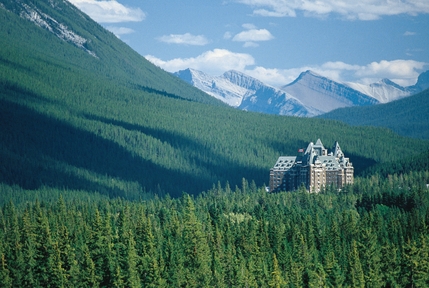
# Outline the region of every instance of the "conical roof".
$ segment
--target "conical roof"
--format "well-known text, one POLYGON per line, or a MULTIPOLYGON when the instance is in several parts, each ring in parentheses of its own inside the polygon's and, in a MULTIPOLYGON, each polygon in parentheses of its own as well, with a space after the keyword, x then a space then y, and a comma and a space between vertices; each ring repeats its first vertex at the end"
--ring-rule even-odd
POLYGON ((333 148, 333 153, 336 157, 340 157, 344 155, 339 145, 338 141, 335 141, 333 148))

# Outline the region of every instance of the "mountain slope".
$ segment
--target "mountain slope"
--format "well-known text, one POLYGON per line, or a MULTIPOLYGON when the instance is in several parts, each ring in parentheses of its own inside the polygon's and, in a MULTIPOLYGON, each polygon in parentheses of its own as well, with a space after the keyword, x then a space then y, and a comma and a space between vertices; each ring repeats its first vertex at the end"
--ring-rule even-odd
POLYGON ((305 105, 313 107, 323 112, 323 113, 328 112, 337 108, 353 106, 363 106, 376 104, 379 102, 371 97, 355 90, 343 84, 338 83, 334 81, 310 71, 307 71, 300 74, 300 75, 296 80, 289 84, 281 87, 281 89, 292 95, 305 105))
POLYGON ((233 107, 239 107, 243 99, 248 91, 247 89, 238 85, 232 84, 229 80, 222 76, 218 77, 213 77, 206 74, 200 71, 192 69, 186 69, 174 73, 174 75, 201 90, 233 107))
POLYGON ((377 162, 399 159, 400 155, 408 155, 427 148, 429 142, 401 137, 385 129, 367 127, 355 128, 332 120, 285 117, 240 111, 232 108, 151 64, 110 33, 68 3, 60 0, 42 0, 12 1, 1 0, 0 17, 0 107, 0 183, 5 187, 44 191, 72 189, 141 200, 148 193, 181 195, 183 191, 195 194, 211 188, 214 182, 229 183, 231 187, 240 186, 243 178, 254 181, 259 187, 268 181, 268 171, 279 155, 296 153, 296 149, 319 137, 328 144, 338 140, 358 171, 377 162), (48 16, 42 19, 52 19, 68 28, 50 30, 37 25, 30 19, 19 16, 23 3, 48 16), (72 41, 68 41, 51 32, 68 30, 85 39, 84 49, 72 41))
POLYGON ((173 74, 201 90, 233 107, 243 110, 271 114, 309 117, 320 114, 320 111, 304 105, 299 101, 290 95, 276 88, 269 86, 254 78, 237 71, 228 71, 220 76, 214 77, 193 69, 186 69, 173 74))
POLYGON ((168 94, 172 94, 190 100, 218 105, 222 104, 198 90, 190 87, 168 73, 156 67, 121 41, 112 33, 102 27, 67 1, 53 1, 1 0, 1 10, 6 13, 5 17, 12 17, 9 12, 20 16, 21 20, 28 21, 6 20, 2 21, 22 22, 17 24, 23 31, 14 32, 9 22, 2 26, 2 30, 8 34, 4 42, 10 42, 9 45, 19 45, 18 43, 34 42, 34 52, 49 55, 54 55, 57 61, 70 64, 92 73, 97 69, 97 76, 103 76, 108 80, 113 79, 132 88, 154 90, 168 94), (36 32, 30 34, 30 30, 23 26, 38 26, 30 28, 36 32), (78 62, 73 62, 73 57, 82 57, 78 62), (80 49, 70 49, 67 43, 80 49), (54 37, 63 41, 53 41, 54 37))
POLYGON ((417 83, 415 85, 404 87, 397 84, 388 79, 382 79, 381 81, 367 85, 349 82, 345 83, 352 88, 365 94, 375 98, 381 103, 386 103, 416 94, 428 88, 429 88, 429 70, 419 75, 417 83))
POLYGON ((428 119, 429 113, 429 88, 421 93, 402 99, 385 104, 368 107, 352 107, 340 109, 318 116, 321 118, 339 120, 352 125, 361 125, 387 127, 400 134, 405 136, 424 139, 429 139, 429 123, 428 119))

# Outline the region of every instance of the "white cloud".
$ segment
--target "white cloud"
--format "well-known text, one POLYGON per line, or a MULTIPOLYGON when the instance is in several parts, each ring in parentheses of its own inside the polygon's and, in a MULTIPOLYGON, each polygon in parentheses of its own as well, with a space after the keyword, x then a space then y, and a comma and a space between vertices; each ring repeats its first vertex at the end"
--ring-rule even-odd
POLYGON ((139 8, 135 8, 127 7, 120 3, 114 0, 106 0, 102 1, 92 0, 67 0, 73 4, 96 21, 100 23, 109 23, 132 22, 139 22, 145 19, 145 13, 139 8))
POLYGON ((277 87, 279 87, 289 83, 295 80, 296 78, 302 71, 294 71, 294 69, 278 69, 274 68, 272 69, 261 67, 257 67, 250 70, 241 71, 246 74, 255 78, 267 84, 277 87))
POLYGON ((192 68, 213 75, 220 75, 226 71, 234 69, 240 71, 244 71, 247 66, 254 65, 255 61, 251 55, 243 53, 236 53, 223 49, 214 49, 203 53, 196 57, 186 58, 178 58, 165 61, 151 55, 144 56, 151 62, 169 72, 174 72, 188 68, 192 68))
POLYGON ((379 62, 373 62, 365 66, 360 67, 360 69, 355 72, 355 76, 361 79, 362 82, 372 82, 372 79, 376 79, 387 78, 397 83, 397 84, 405 86, 414 84, 419 74, 418 70, 419 71, 423 70, 429 63, 420 62, 412 60, 395 60, 391 61, 383 60, 379 62))
POLYGON ((327 15, 331 13, 339 14, 348 19, 353 20, 357 19, 362 20, 376 20, 383 16, 405 14, 415 15, 420 14, 429 14, 429 1, 425 0, 394 0, 366 0, 362 1, 350 0, 319 0, 317 1, 311 0, 237 0, 235 1, 250 6, 254 9, 253 14, 258 15, 272 17, 295 17, 297 12, 300 11, 307 15, 327 15))
POLYGON ((304 71, 309 70, 338 82, 354 82, 364 84, 368 84, 376 82, 384 78, 387 78, 402 86, 409 86, 415 84, 420 73, 429 68, 429 63, 401 59, 389 61, 385 60, 370 63, 366 65, 358 65, 345 63, 340 61, 323 63, 322 65, 312 65, 287 69, 255 66, 255 60, 250 54, 240 53, 236 53, 223 49, 214 49, 203 53, 196 57, 186 58, 178 58, 170 60, 163 60, 151 55, 144 56, 151 62, 169 72, 174 72, 189 68, 199 70, 214 76, 220 75, 229 70, 235 70, 240 71, 275 87, 283 86, 292 82, 304 71))
POLYGON ((415 32, 407 31, 402 35, 405 36, 413 36, 417 34, 415 32))
POLYGON ((165 35, 158 38, 157 39, 162 42, 173 44, 179 44, 192 45, 203 46, 209 43, 205 36, 201 35, 193 35, 189 33, 184 33, 186 34, 175 34, 165 35))
POLYGON ((243 42, 251 42, 262 41, 266 41, 270 40, 274 38, 273 36, 268 30, 264 29, 251 29, 239 33, 234 36, 232 40, 234 41, 243 42))
POLYGON ((334 62, 327 62, 321 65, 307 66, 289 69, 269 69, 262 67, 258 67, 243 71, 243 72, 252 76, 270 85, 278 87, 288 84, 296 79, 302 71, 311 70, 314 72, 338 82, 355 82, 364 84, 368 84, 376 82, 384 78, 387 78, 402 86, 407 86, 415 84, 418 75, 426 69, 429 63, 420 62, 411 60, 395 60, 391 61, 383 60, 379 62, 373 62, 366 65, 358 65, 348 64, 340 61, 334 62))
POLYGON ((136 31, 130 28, 124 27, 111 26, 107 26, 106 29, 110 31, 116 35, 119 39, 122 35, 131 34, 135 32, 136 31))

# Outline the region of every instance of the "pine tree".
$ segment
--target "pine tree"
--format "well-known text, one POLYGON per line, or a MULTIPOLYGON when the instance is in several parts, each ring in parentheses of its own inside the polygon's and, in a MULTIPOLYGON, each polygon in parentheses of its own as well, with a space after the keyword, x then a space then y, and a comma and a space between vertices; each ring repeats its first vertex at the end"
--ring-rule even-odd
POLYGON ((290 257, 290 264, 289 275, 290 283, 292 287, 302 287, 304 286, 303 277, 304 268, 303 264, 298 260, 300 259, 292 259, 292 257, 290 257))
POLYGON ((145 287, 159 287, 163 282, 161 274, 155 242, 155 238, 152 231, 153 227, 150 218, 145 216, 143 212, 142 212, 136 228, 136 249, 138 254, 141 255, 138 267, 140 278, 142 282, 145 287))
POLYGON ((327 276, 322 264, 318 262, 315 266, 315 270, 308 270, 308 276, 309 278, 308 283, 308 287, 327 287, 328 285, 327 280, 327 276))
MULTIPOLYGON (((372 231, 371 227, 363 227, 360 234, 361 238, 360 243, 361 247, 361 261, 366 285, 370 287, 381 287, 385 285, 382 278, 381 264, 381 247, 378 243, 377 239, 377 235, 372 231)), ((364 226, 369 225, 369 223, 363 223, 364 226)))
POLYGON ((278 288, 285 287, 287 284, 283 278, 282 275, 281 271, 279 267, 278 261, 276 255, 277 254, 273 254, 273 268, 271 274, 272 277, 269 283, 269 286, 272 287, 278 288))
POLYGON ((140 281, 139 274, 137 270, 137 266, 140 261, 136 251, 135 244, 134 235, 130 223, 130 209, 128 205, 126 205, 121 213, 120 213, 118 221, 118 228, 119 232, 118 238, 115 244, 116 250, 116 258, 119 264, 123 279, 124 283, 127 287, 140 287, 140 281))
POLYGON ((356 241, 354 239, 352 242, 349 259, 351 283, 352 287, 361 287, 361 288, 365 287, 365 281, 363 272, 356 241))
POLYGON ((6 288, 13 287, 12 284, 12 279, 10 276, 10 272, 7 268, 5 256, 3 253, 0 253, 0 276, 0 280, 1 286, 6 288))
POLYGON ((404 278, 406 285, 413 287, 427 287, 429 284, 429 256, 427 242, 427 235, 422 235, 418 241, 408 239, 408 240, 404 248, 404 257, 405 263, 404 278))
POLYGON ((386 284, 386 286, 391 287, 398 287, 400 282, 401 267, 400 266, 398 256, 398 248, 393 244, 386 244, 382 249, 382 264, 383 262, 382 269, 383 273, 382 274, 384 279, 383 280, 386 284))
POLYGON ((95 266, 95 274, 97 283, 100 283, 100 286, 107 286, 112 285, 113 278, 116 271, 116 268, 113 257, 114 252, 112 251, 114 245, 112 242, 112 231, 109 218, 110 216, 108 212, 103 220, 98 209, 95 209, 95 216, 93 220, 91 238, 88 247, 91 254, 91 258, 95 266))
POLYGON ((214 234, 210 245, 212 248, 212 268, 211 266, 212 274, 212 280, 211 287, 228 287, 225 281, 225 268, 224 258, 225 258, 223 245, 222 244, 222 235, 219 229, 217 224, 214 229, 214 234))
POLYGON ((31 208, 27 207, 23 214, 22 219, 22 235, 23 251, 24 263, 25 261, 24 270, 26 272, 24 275, 23 286, 28 287, 33 287, 37 286, 36 272, 37 268, 37 248, 35 228, 34 224, 31 218, 31 208))
POLYGON ((346 280, 346 275, 345 277, 344 272, 341 268, 338 263, 335 263, 333 268, 331 271, 332 274, 331 274, 330 278, 329 287, 341 288, 343 287, 346 280))
POLYGON ((210 259, 210 253, 206 237, 203 235, 202 226, 196 216, 194 203, 189 195, 185 194, 183 198, 184 204, 184 224, 183 236, 185 257, 184 266, 186 270, 186 276, 187 286, 192 287, 208 287, 211 281, 211 273, 210 268, 211 264, 210 259))
POLYGON ((4 249, 5 257, 8 261, 8 269, 10 277, 13 281, 13 286, 20 286, 24 285, 23 281, 25 276, 23 272, 25 264, 23 256, 23 249, 21 239, 20 230, 17 212, 14 205, 12 201, 9 201, 5 207, 5 221, 6 219, 4 238, 4 249))
POLYGON ((81 247, 81 253, 82 257, 80 265, 78 286, 76 287, 82 287, 82 288, 86 287, 90 288, 94 287, 99 287, 99 284, 97 280, 96 273, 96 268, 94 263, 92 259, 91 260, 91 255, 87 245, 84 243, 81 247))

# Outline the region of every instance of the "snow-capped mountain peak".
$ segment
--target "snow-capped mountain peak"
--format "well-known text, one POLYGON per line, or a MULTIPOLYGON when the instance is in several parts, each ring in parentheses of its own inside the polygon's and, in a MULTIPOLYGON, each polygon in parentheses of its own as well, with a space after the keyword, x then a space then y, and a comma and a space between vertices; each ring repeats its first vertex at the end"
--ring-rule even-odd
POLYGON ((320 114, 320 111, 304 105, 301 102, 285 92, 271 86, 267 85, 260 81, 239 71, 231 70, 226 72, 220 76, 212 76, 208 75, 203 72, 191 69, 185 69, 173 74, 194 86, 231 106, 244 110, 253 111, 264 113, 286 115, 311 117, 320 114))
POLYGON ((189 83, 197 88, 218 99, 233 107, 238 107, 241 103, 243 98, 247 92, 247 89, 246 89, 228 81, 225 77, 221 76, 211 76, 200 71, 188 68, 174 73, 174 75, 189 83))
POLYGON ((297 79, 291 83, 280 88, 292 95, 303 103, 304 105, 313 107, 323 112, 328 112, 334 109, 343 107, 371 105, 379 102, 376 99, 353 89, 346 85, 342 84, 309 70, 301 73, 297 79))
POLYGON ((303 72, 292 82, 279 89, 265 84, 261 81, 236 70, 230 70, 219 76, 214 77, 193 69, 187 69, 174 73, 175 75, 198 88, 229 105, 240 109, 272 114, 289 115, 310 117, 322 114, 341 107, 374 105, 380 103, 385 103, 420 92, 429 87, 429 71, 421 74, 416 84, 408 87, 403 87, 388 79, 383 79, 378 82, 367 85, 356 83, 340 83, 309 70, 303 72))

